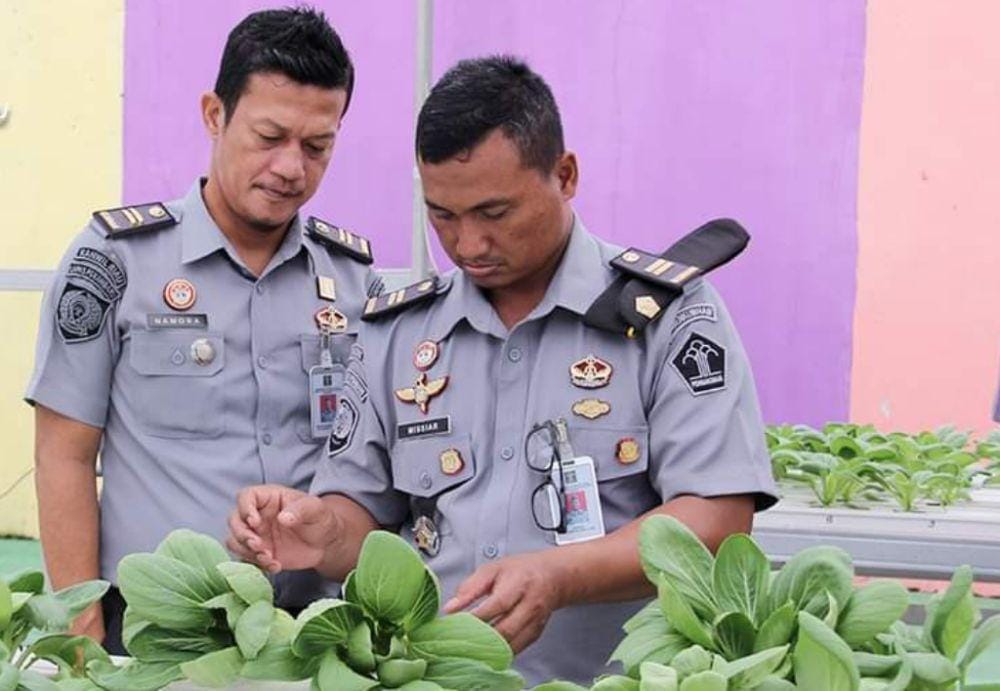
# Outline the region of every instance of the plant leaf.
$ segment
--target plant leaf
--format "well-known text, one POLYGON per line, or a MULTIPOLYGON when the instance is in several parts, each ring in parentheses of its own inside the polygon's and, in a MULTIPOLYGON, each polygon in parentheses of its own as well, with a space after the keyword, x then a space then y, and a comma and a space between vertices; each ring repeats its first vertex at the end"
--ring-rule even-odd
POLYGON ((146 663, 133 661, 122 667, 117 667, 110 662, 96 661, 87 665, 87 676, 96 684, 107 691, 156 691, 183 677, 179 667, 176 663, 163 662, 157 663, 146 663))
POLYGON ((201 607, 203 603, 220 594, 206 572, 173 558, 155 554, 135 553, 125 557, 120 561, 118 569, 119 586, 123 596, 134 613, 141 618, 170 629, 205 629, 213 622, 213 614, 201 607))
POLYGON ((68 587, 54 593, 55 598, 66 606, 71 619, 76 617, 88 607, 102 598, 110 587, 110 582, 102 580, 92 580, 79 583, 68 587))
POLYGON ((860 684, 860 677, 857 667, 852 658, 850 649, 844 641, 837 636, 835 632, 814 616, 805 611, 798 614, 799 633, 797 642, 793 655, 793 661, 796 684, 804 689, 822 689, 826 691, 857 691, 860 684))
POLYGON ((960 676, 960 670, 951 660, 938 653, 904 653, 905 660, 912 666, 913 676, 923 682, 936 686, 950 684, 958 680, 960 676))
POLYGON ((234 631, 237 646, 244 659, 251 660, 255 658, 267 643, 275 615, 275 610, 273 605, 265 600, 260 600, 250 605, 240 617, 234 631))
POLYGON ((672 628, 686 637, 692 642, 710 649, 714 649, 714 643, 710 629, 699 618, 688 602, 672 585, 666 574, 660 574, 658 584, 658 599, 665 618, 672 628))
POLYGON ((696 535, 680 521, 670 516, 656 515, 644 520, 640 529, 639 542, 640 556, 647 578, 654 584, 659 584, 659 572, 665 574, 698 614, 709 620, 714 619, 718 612, 713 592, 712 579, 713 557, 696 535))
POLYGON ((428 568, 425 572, 423 587, 420 594, 410 611, 405 615, 401 623, 403 630, 411 631, 435 619, 441 606, 441 597, 440 586, 437 576, 428 568))
POLYGON ((325 598, 315 601, 298 615, 292 644, 293 652, 302 657, 308 657, 325 653, 332 647, 346 643, 350 634, 364 619, 364 615, 360 607, 342 600, 325 598))
POLYGON ((436 660, 450 658, 460 658, 476 660, 496 670, 504 670, 512 664, 513 652, 504 638, 491 626, 469 613, 458 613, 439 618, 413 631, 409 636, 410 648, 413 654, 428 660, 436 660))
POLYGON ((209 610, 216 609, 223 609, 225 612, 227 624, 230 629, 235 629, 239 619, 246 610, 248 606, 243 599, 242 599, 233 592, 227 592, 202 603, 202 607, 209 610))
POLYGON ((720 610, 742 612, 755 624, 760 622, 759 618, 766 606, 770 572, 769 560, 750 536, 743 534, 732 534, 724 540, 717 553, 712 569, 712 578, 714 595, 720 610))
POLYGON ((225 591, 227 587, 224 580, 215 568, 218 564, 230 561, 230 557, 220 543, 208 536, 186 529, 177 529, 168 534, 161 542, 155 551, 156 554, 176 559, 193 567, 201 569, 212 582, 215 589, 219 592, 225 591))
POLYGON ((977 619, 978 614, 971 591, 973 576, 971 568, 966 565, 958 568, 954 573, 948 589, 928 614, 925 624, 925 634, 938 652, 950 659, 955 659, 958 653, 969 638, 977 619))
POLYGON ((729 681, 729 690, 734 691, 739 691, 743 689, 752 689, 758 686, 767 677, 777 670, 786 656, 789 649, 788 645, 777 646, 727 663, 717 670, 721 674, 729 681))
POLYGON ((756 631, 751 620, 742 612, 734 611, 719 616, 713 625, 713 639, 715 643, 714 649, 718 650, 729 660, 745 657, 753 651, 756 635, 756 631))
POLYGON ((262 601, 273 604, 274 598, 273 588, 270 582, 258 567, 248 563, 224 562, 215 566, 218 572, 236 595, 249 605, 262 601))
POLYGON ((28 569, 19 571, 7 577, 7 583, 11 592, 26 592, 34 594, 40 594, 44 592, 45 584, 45 577, 42 571, 28 569))
POLYGON ((995 615, 984 622, 974 631, 968 645, 964 650, 959 661, 959 666, 963 674, 975 659, 994 644, 1000 641, 1000 615, 995 615))
POLYGON ((178 663, 196 659, 206 653, 232 646, 232 638, 228 634, 212 630, 205 632, 197 632, 169 630, 150 623, 134 634, 127 645, 128 652, 135 658, 144 662, 169 662, 178 663))
POLYGON ((240 672, 241 677, 248 679, 268 681, 298 681, 308 679, 317 672, 321 658, 316 656, 305 659, 295 656, 290 644, 275 644, 267 643, 254 660, 246 660, 240 672))
POLYGON ((524 681, 518 673, 512 670, 497 671, 478 661, 465 659, 448 659, 429 662, 424 680, 435 683, 446 689, 460 689, 464 691, 520 691, 524 686, 524 681))
POLYGON ((644 662, 640 667, 640 674, 639 691, 677 691, 679 682, 677 672, 673 668, 654 662, 644 662))
POLYGON ((400 659, 384 660, 377 665, 377 675, 380 683, 387 688, 396 688, 421 679, 427 668, 427 661, 422 659, 400 659))
POLYGON ((400 536, 384 531, 373 531, 364 539, 353 581, 353 587, 362 606, 373 617, 396 624, 403 622, 424 596, 427 568, 417 553, 400 536))
POLYGON ((362 622, 355 627, 349 635, 346 648, 346 661, 352 669, 364 673, 369 673, 375 670, 376 664, 371 635, 371 629, 367 622, 362 622))
POLYGON ((903 616, 909 605, 909 596, 905 588, 896 581, 874 581, 857 590, 852 594, 839 618, 836 628, 837 632, 850 647, 855 648, 869 641, 877 635, 886 631, 903 616))
POLYGON ((796 621, 796 610, 790 601, 774 610, 761 626, 755 639, 753 652, 759 652, 766 649, 784 645, 790 642, 795 629, 796 621))
POLYGON ((654 601, 657 617, 648 616, 630 630, 611 654, 609 661, 619 661, 627 675, 636 676, 642 662, 651 661, 669 665, 675 656, 690 645, 687 638, 672 630, 660 611, 658 603, 654 601))
POLYGON ((194 683, 205 687, 218 688, 229 686, 237 679, 244 664, 243 658, 238 648, 234 646, 206 654, 194 660, 181 663, 180 668, 183 674, 194 683))
POLYGON ((850 555, 840 548, 825 546, 817 546, 804 549, 792 557, 780 570, 770 585, 770 598, 773 609, 791 600, 796 610, 805 609, 818 617, 828 609, 826 590, 832 594, 840 606, 845 605, 852 592, 853 568, 850 555))

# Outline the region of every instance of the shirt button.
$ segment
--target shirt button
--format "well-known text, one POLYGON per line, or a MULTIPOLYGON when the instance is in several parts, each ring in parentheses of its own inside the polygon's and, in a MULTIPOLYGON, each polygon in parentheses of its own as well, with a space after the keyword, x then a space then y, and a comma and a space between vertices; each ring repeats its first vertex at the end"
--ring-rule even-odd
POLYGON ((482 551, 484 556, 489 559, 494 559, 499 554, 499 550, 495 543, 490 543, 483 546, 482 551))
POLYGON ((258 294, 262 294, 266 291, 262 283, 258 283, 256 286, 256 291, 258 294))
POLYGON ((424 489, 430 489, 433 483, 431 476, 426 472, 422 472, 419 478, 419 482, 420 486, 424 489))
POLYGON ((522 353, 521 349, 516 347, 511 347, 508 352, 508 358, 510 361, 515 363, 520 361, 522 357, 522 353))
POLYGON ((268 359, 264 356, 259 356, 257 360, 258 365, 262 368, 267 368, 268 364, 268 359))
POLYGON ((511 460, 514 456, 515 453, 513 447, 509 446, 506 446, 501 449, 501 458, 504 460, 511 460))
POLYGON ((268 433, 266 433, 262 435, 262 440, 263 444, 268 446, 271 445, 272 441, 272 436, 268 433))

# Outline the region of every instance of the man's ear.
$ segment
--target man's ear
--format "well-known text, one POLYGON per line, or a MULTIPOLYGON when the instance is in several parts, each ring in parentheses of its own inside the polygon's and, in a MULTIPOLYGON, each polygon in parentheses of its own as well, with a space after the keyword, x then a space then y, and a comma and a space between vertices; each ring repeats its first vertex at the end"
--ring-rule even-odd
POLYGON ((203 122, 207 132, 214 139, 220 135, 224 126, 225 112, 224 106, 220 98, 213 92, 209 91, 202 94, 201 99, 201 109, 203 122))
POLYGON ((577 158, 574 152, 567 151, 562 154, 555 167, 555 173, 559 183, 560 191, 564 200, 571 200, 575 195, 579 179, 579 172, 577 158))

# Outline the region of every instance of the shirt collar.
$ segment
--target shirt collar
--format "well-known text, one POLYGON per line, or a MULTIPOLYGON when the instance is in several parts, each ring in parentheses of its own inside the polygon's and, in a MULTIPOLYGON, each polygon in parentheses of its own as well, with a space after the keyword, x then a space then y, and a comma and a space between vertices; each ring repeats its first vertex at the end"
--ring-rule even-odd
MULTIPOLYGON (((612 279, 612 273, 605 263, 598 240, 588 232, 578 218, 574 217, 570 238, 561 260, 541 302, 525 320, 540 319, 558 307, 583 315, 612 279)), ((433 329, 438 340, 445 338, 458 322, 465 319, 475 330, 501 338, 506 338, 507 330, 483 292, 457 268, 445 275, 445 281, 451 283, 450 291, 441 300, 441 305, 435 316, 433 329)))
MULTIPOLYGON (((242 264, 229 242, 209 213, 202 194, 204 179, 199 179, 194 183, 181 203, 182 263, 191 263, 224 249, 237 263, 242 264)), ((296 256, 303 246, 303 231, 297 214, 271 262, 268 270, 296 256)), ((310 256, 311 263, 315 265, 315 257, 310 256)))

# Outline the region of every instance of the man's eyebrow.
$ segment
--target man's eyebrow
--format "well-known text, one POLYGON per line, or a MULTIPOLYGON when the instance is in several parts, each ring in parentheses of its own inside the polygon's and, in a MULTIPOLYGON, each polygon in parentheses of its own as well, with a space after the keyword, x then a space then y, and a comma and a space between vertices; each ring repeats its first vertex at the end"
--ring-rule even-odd
MULTIPOLYGON (((477 204, 470 209, 470 211, 477 211, 504 205, 508 205, 512 203, 511 199, 503 198, 492 198, 483 201, 477 204)), ((436 210, 452 212, 445 207, 435 203, 425 197, 425 204, 430 208, 436 210)))
MULTIPOLYGON (((287 128, 275 121, 266 117, 264 117, 255 122, 256 125, 262 125, 274 128, 280 133, 284 135, 287 131, 287 128)), ((313 135, 306 138, 310 140, 323 139, 333 139, 337 134, 336 130, 313 135)))

